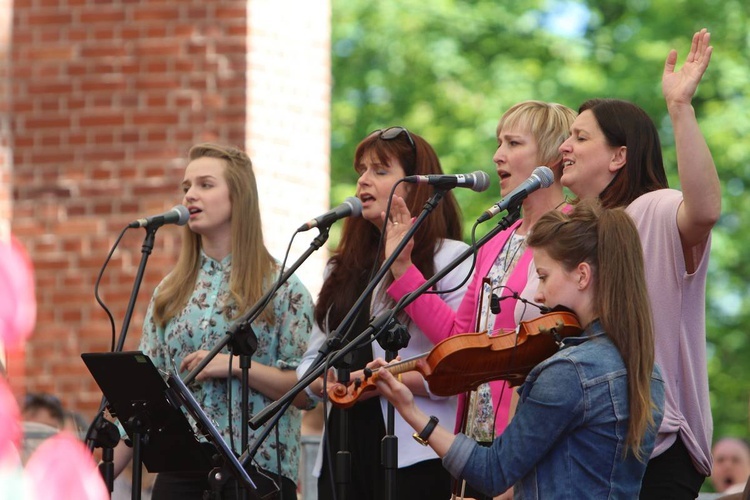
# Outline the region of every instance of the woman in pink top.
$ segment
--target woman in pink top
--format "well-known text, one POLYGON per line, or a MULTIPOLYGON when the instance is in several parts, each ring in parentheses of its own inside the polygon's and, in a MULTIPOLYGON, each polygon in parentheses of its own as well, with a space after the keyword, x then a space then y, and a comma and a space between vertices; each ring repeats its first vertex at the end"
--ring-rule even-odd
MULTIPOLYGON (((502 330, 514 329, 519 322, 537 317, 541 313, 537 307, 529 306, 524 300, 532 301, 536 288, 536 274, 531 263, 531 251, 526 248, 525 237, 538 218, 547 211, 561 208, 566 204, 560 183, 561 157, 558 148, 568 135, 575 116, 574 111, 562 105, 537 101, 526 101, 514 105, 502 117, 497 128, 498 147, 493 157, 499 179, 501 196, 507 195, 529 177, 537 166, 546 165, 554 171, 555 179, 552 186, 532 192, 522 203, 523 218, 479 249, 474 275, 457 312, 433 294, 424 294, 407 307, 406 312, 434 343, 456 334, 485 331, 492 336, 502 330)), ((486 384, 460 399, 458 420, 463 420, 469 436, 482 443, 490 443, 508 424, 512 392, 504 381, 486 384)), ((391 268, 394 280, 387 292, 396 300, 413 291, 426 281, 411 259, 412 244, 407 246, 391 268)), ((392 221, 388 223, 387 255, 391 253, 411 225, 411 215, 402 199, 395 198, 392 221)), ((466 495, 485 499, 481 494, 469 491, 466 495)))
POLYGON ((663 93, 674 130, 678 172, 682 191, 668 189, 657 128, 642 109, 628 102, 611 99, 597 99, 585 102, 580 108, 569 137, 560 148, 563 155, 562 183, 581 199, 598 197, 604 207, 624 207, 636 223, 644 250, 647 282, 655 323, 655 355, 666 382, 666 407, 656 444, 644 478, 640 499, 692 499, 697 497, 702 483, 711 471, 712 422, 708 392, 705 328, 705 289, 711 230, 720 216, 721 198, 719 179, 711 154, 699 128, 691 101, 711 58, 710 35, 704 29, 693 36, 691 49, 683 67, 675 72, 677 53, 672 49, 667 57, 662 80, 663 93))

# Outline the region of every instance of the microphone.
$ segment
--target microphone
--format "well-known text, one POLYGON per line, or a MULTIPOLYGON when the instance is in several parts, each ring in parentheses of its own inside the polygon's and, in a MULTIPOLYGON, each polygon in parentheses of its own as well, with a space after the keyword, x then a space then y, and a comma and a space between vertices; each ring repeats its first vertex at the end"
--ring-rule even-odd
POLYGON ((128 225, 128 228, 137 228, 141 227, 156 228, 166 224, 176 224, 181 226, 186 224, 190 216, 189 210, 184 205, 177 205, 168 211, 161 214, 135 220, 128 225))
POLYGON ((524 200, 531 193, 541 188, 546 188, 552 185, 554 181, 554 175, 550 168, 543 166, 539 166, 532 171, 532 175, 503 199, 488 209, 477 219, 477 224, 490 219, 502 211, 507 210, 510 206, 515 206, 524 200))
POLYGON ((500 313, 501 312, 501 308, 500 303, 501 298, 497 295, 493 293, 491 296, 490 307, 491 312, 496 315, 500 313))
POLYGON ((457 187, 467 187, 476 192, 481 192, 486 190, 490 184, 490 179, 488 174, 483 171, 477 171, 470 174, 440 175, 418 175, 408 176, 404 178, 404 182, 415 183, 425 183, 445 189, 451 189, 457 187))
POLYGON ((309 221, 298 228, 298 232, 306 231, 316 227, 325 227, 329 226, 338 220, 344 218, 351 216, 359 217, 362 212, 362 204, 359 198, 355 197, 348 197, 345 201, 335 208, 309 221))

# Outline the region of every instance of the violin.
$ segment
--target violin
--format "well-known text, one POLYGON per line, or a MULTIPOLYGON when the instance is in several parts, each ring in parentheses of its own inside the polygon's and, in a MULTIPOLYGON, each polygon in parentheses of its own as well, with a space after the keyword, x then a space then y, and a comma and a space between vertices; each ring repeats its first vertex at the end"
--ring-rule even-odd
POLYGON ((357 378, 348 386, 338 383, 333 385, 327 392, 332 404, 340 408, 347 408, 355 404, 363 393, 375 389, 379 371, 386 370, 394 375, 417 370, 426 380, 432 393, 439 396, 449 396, 474 390, 483 383, 498 380, 506 380, 512 386, 520 385, 534 366, 558 351, 563 338, 580 334, 582 329, 576 316, 569 311, 555 311, 531 320, 521 322, 516 330, 506 331, 496 336, 488 336, 486 332, 461 334, 445 339, 433 347, 430 352, 373 370, 365 367, 363 379, 357 378))

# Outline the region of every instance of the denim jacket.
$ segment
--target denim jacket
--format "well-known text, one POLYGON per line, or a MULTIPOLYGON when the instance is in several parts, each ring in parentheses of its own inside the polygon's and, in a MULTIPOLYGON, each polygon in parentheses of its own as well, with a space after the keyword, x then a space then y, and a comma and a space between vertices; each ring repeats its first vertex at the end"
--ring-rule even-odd
POLYGON ((643 438, 641 450, 644 461, 638 461, 626 447, 629 412, 626 370, 619 352, 597 321, 588 326, 582 337, 570 337, 564 340, 562 349, 532 370, 519 390, 520 398, 518 410, 503 434, 495 439, 491 447, 481 447, 460 433, 443 459, 443 464, 454 477, 463 477, 475 488, 489 495, 498 495, 513 485, 515 499, 583 498, 600 499, 637 499, 648 458, 654 446, 656 432, 663 417, 664 399, 664 384, 659 369, 655 366, 651 384, 651 396, 657 408, 652 412, 656 425, 649 427, 643 438))

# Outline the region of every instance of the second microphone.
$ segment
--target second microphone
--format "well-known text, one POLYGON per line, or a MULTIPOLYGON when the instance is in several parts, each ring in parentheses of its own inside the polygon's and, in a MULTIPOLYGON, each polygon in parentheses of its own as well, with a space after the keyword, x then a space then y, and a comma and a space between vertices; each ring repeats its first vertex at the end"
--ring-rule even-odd
POLYGON ((478 171, 469 174, 441 175, 416 175, 405 177, 403 181, 411 183, 426 183, 442 189, 452 189, 456 187, 466 187, 471 189, 476 192, 482 192, 489 188, 490 182, 490 177, 485 171, 478 171))

